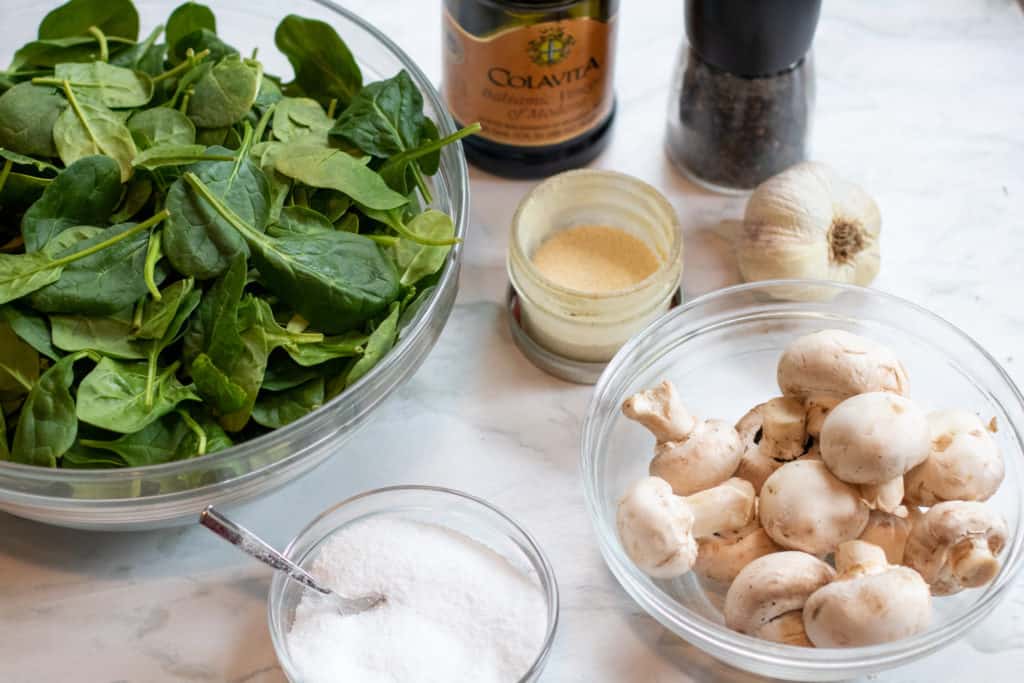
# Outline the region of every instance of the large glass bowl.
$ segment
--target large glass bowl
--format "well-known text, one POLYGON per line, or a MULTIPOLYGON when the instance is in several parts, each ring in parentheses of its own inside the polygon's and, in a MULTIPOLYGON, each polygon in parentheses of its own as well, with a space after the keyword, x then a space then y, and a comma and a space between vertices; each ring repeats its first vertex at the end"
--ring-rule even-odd
MULTIPOLYGON (((95 471, 57 470, 0 462, 0 509, 19 516, 58 525, 94 529, 139 529, 194 521, 195 515, 208 504, 227 504, 266 493, 303 474, 339 451, 382 401, 413 374, 437 340, 455 302, 462 247, 454 247, 432 296, 402 331, 397 346, 358 383, 314 413, 268 435, 205 457, 144 468, 95 471)), ((217 17, 219 34, 245 53, 257 46, 267 71, 289 77, 293 70, 274 46, 274 28, 288 12, 329 22, 349 45, 368 81, 388 77, 405 68, 423 95, 426 113, 436 121, 443 136, 456 128, 440 97, 422 70, 389 38, 351 12, 327 1, 296 0, 283 4, 245 0, 218 0, 210 3, 217 17)), ((468 218, 468 172, 460 144, 444 149, 439 173, 431 180, 435 207, 453 216, 457 237, 465 238, 468 218)), ((26 0, 5 0, 3 12, 4 41, 0 49, 0 64, 7 65, 15 48, 35 37, 39 21, 52 6, 26 0)), ((144 35, 165 19, 181 0, 137 1, 144 35)))
MULTIPOLYGON (((559 609, 558 586, 552 567, 532 536, 507 515, 484 500, 455 490, 428 486, 399 486, 379 489, 357 495, 325 511, 300 532, 284 551, 285 556, 305 568, 309 568, 327 539, 346 525, 368 519, 385 517, 439 525, 461 533, 495 551, 515 567, 534 580, 538 588, 544 592, 547 625, 544 640, 529 670, 522 677, 518 683, 532 683, 539 680, 547 662, 557 629, 559 609)), ((306 589, 280 572, 276 572, 272 581, 268 598, 268 621, 273 643, 283 671, 290 681, 302 681, 290 653, 287 637, 294 621, 295 611, 306 589)))
POLYGON ((582 428, 582 467, 586 499, 604 559, 625 590, 655 619, 688 642, 731 665, 764 675, 807 681, 835 680, 862 676, 907 663, 948 645, 985 617, 1004 597, 1024 562, 1024 532, 1022 502, 1024 486, 1024 404, 1020 392, 995 359, 958 328, 912 303, 874 290, 836 284, 787 281, 749 284, 722 290, 693 301, 665 315, 632 340, 613 359, 597 385, 582 428), (889 644, 845 649, 815 649, 781 645, 740 634, 726 628, 720 611, 724 594, 702 585, 693 573, 671 581, 655 581, 638 570, 627 557, 616 535, 616 504, 629 485, 646 475, 653 442, 646 430, 624 418, 619 410, 624 397, 667 378, 675 382, 683 400, 699 416, 736 420, 753 405, 779 394, 774 371, 782 349, 796 336, 824 328, 838 328, 868 337, 891 347, 907 367, 912 397, 927 409, 946 407, 967 409, 998 420, 997 438, 1006 464, 1006 477, 998 493, 987 503, 1007 519, 1010 535, 998 576, 988 586, 933 600, 933 623, 926 633, 889 644), (817 301, 793 302, 776 298, 793 293, 793 287, 815 287, 817 301))

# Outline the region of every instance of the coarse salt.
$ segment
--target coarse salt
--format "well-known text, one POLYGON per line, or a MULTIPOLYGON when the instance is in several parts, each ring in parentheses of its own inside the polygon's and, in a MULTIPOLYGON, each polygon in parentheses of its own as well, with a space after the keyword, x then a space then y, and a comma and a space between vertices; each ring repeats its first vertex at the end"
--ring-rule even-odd
POLYGON ((380 592, 388 598, 384 605, 357 615, 343 616, 328 602, 312 591, 306 591, 296 609, 295 619, 288 636, 288 651, 305 683, 351 682, 368 683, 435 682, 514 683, 524 675, 540 653, 548 623, 545 597, 535 578, 517 569, 503 556, 463 534, 441 526, 404 519, 383 517, 367 519, 343 528, 327 540, 314 561, 311 573, 334 591, 351 596, 380 592))

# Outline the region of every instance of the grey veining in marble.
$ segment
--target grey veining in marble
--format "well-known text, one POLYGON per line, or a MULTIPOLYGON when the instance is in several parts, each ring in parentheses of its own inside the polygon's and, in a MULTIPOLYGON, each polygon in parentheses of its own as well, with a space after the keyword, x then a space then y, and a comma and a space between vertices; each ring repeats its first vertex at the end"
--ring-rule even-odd
MULTIPOLYGON (((879 2, 827 1, 814 50, 819 82, 813 145, 816 155, 868 187, 883 208, 883 266, 876 286, 920 303, 965 329, 1002 361, 1018 383, 1024 382, 1020 344, 1024 331, 1024 16, 1015 0, 967 0, 879 2)), ((458 305, 435 350, 415 378, 392 398, 342 455, 284 490, 231 511, 241 522, 267 532, 268 541, 282 545, 318 511, 358 491, 390 484, 421 482, 461 488, 494 501, 532 530, 551 558, 563 590, 562 625, 546 678, 561 683, 761 681, 723 665, 668 633, 630 601, 603 566, 585 512, 578 477, 577 433, 590 390, 546 377, 517 355, 503 317, 506 236, 513 207, 533 183, 505 181, 474 171, 472 224, 458 305)), ((0 680, 5 683, 151 681, 282 682, 266 627, 265 599, 270 573, 199 528, 114 535, 63 531, 0 514, 0 680)), ((718 223, 740 216, 742 200, 711 195, 686 182, 665 160, 661 147, 668 78, 682 32, 681 0, 624 1, 617 73, 619 112, 613 144, 594 165, 637 175, 663 190, 678 210, 686 232, 685 286, 688 298, 738 281, 729 245, 719 236, 718 223)), ((988 683, 1019 681, 1024 670, 1024 585, 1018 584, 1003 605, 961 642, 910 666, 885 673, 875 680, 894 683, 976 680, 988 683)), ((422 0, 364 0, 346 3, 392 36, 432 75, 439 75, 439 3, 422 0), (438 15, 414 21, 413 14, 438 15)))

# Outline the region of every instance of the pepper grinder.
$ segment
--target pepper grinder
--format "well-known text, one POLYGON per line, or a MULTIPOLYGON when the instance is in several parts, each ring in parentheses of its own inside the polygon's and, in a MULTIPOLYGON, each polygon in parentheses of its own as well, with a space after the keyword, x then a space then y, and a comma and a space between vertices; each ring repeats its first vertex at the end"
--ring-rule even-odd
POLYGON ((685 23, 688 42, 681 51, 670 100, 667 142, 668 153, 675 165, 695 182, 716 191, 733 194, 749 192, 762 181, 807 158, 807 143, 814 97, 814 74, 809 54, 820 12, 821 0, 685 0, 685 23))

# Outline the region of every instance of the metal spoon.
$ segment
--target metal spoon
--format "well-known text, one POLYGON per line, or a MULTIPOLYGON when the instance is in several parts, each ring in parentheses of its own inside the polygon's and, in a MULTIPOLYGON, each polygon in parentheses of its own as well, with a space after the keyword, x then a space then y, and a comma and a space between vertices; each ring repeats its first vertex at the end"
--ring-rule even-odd
POLYGON ((381 594, 372 594, 353 598, 342 596, 321 585, 309 574, 300 567, 289 560, 249 530, 232 521, 209 505, 200 515, 199 523, 248 554, 276 570, 283 571, 292 579, 333 600, 339 612, 343 615, 353 615, 372 609, 385 602, 387 598, 381 594))

